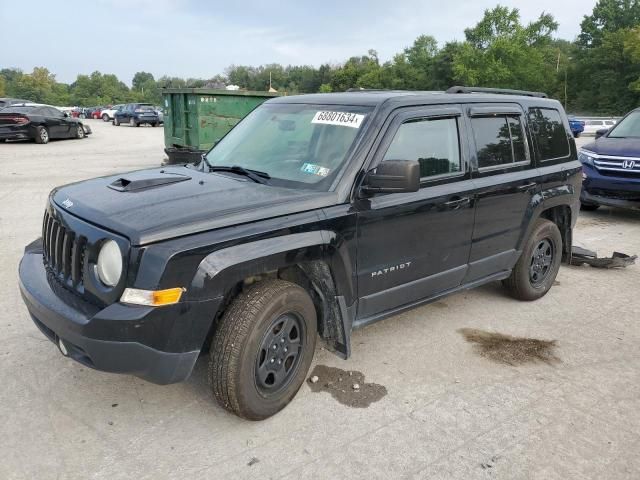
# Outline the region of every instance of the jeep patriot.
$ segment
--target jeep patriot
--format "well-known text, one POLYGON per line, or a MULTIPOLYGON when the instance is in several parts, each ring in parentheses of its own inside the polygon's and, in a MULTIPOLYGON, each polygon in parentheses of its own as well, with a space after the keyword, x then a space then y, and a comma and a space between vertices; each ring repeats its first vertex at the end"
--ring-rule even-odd
POLYGON ((551 289, 562 260, 568 258, 580 203, 581 168, 566 114, 560 103, 534 92, 455 87, 445 92, 367 91, 280 97, 269 100, 250 113, 194 165, 155 168, 84 181, 53 189, 46 205, 40 238, 27 246, 19 268, 20 290, 33 321, 64 355, 98 370, 131 374, 162 385, 186 380, 200 354, 208 355, 208 377, 213 395, 225 408, 241 417, 256 420, 272 416, 290 402, 307 377, 318 335, 338 356, 349 357, 351 331, 448 294, 501 280, 508 294, 519 300, 537 300, 551 289))

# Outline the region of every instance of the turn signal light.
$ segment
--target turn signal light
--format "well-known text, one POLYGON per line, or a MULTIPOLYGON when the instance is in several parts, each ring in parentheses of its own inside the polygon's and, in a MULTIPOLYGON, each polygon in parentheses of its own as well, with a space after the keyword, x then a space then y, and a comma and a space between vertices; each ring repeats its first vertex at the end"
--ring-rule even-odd
POLYGON ((162 306, 175 304, 179 302, 183 293, 187 290, 183 288, 179 287, 169 289, 153 291, 130 288, 126 288, 123 293, 120 300, 123 303, 151 306, 162 306))

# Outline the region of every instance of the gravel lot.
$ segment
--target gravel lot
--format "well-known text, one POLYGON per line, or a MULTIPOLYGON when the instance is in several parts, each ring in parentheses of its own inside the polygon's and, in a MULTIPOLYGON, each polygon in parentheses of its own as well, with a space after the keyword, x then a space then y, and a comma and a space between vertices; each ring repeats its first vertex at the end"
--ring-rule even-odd
MULTIPOLYGON (((40 234, 42 214, 48 192, 54 186, 106 174, 159 164, 163 157, 162 128, 119 126, 89 120, 95 134, 85 140, 54 141, 47 145, 15 143, 0 144, 0 287, 4 293, 0 302, 0 448, 0 478, 7 479, 319 478, 376 478, 631 479, 640 476, 640 287, 640 266, 618 271, 562 266, 557 284, 545 298, 532 303, 520 303, 505 296, 498 284, 455 295, 428 306, 408 312, 353 333, 353 357, 346 363, 319 347, 313 363, 324 376, 335 367, 355 372, 362 390, 375 392, 381 399, 361 408, 344 405, 321 387, 325 378, 304 386, 290 406, 274 417, 261 423, 245 422, 225 412, 212 400, 205 378, 205 364, 200 360, 189 382, 168 386, 156 386, 132 377, 95 372, 61 356, 55 347, 33 325, 19 296, 16 271, 23 247, 40 234), (464 328, 554 342, 540 346, 551 349, 532 363, 505 364, 489 351, 484 355, 458 331, 464 328)), ((640 213, 603 209, 580 217, 575 242, 608 255, 614 250, 640 254, 640 213)))

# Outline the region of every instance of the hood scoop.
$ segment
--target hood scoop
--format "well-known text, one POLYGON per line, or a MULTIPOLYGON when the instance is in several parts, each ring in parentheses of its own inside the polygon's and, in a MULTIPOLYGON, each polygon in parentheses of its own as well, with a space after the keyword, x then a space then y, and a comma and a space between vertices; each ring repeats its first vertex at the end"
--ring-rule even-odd
POLYGON ((124 177, 121 177, 107 186, 111 189, 122 192, 135 192, 149 189, 180 182, 190 180, 190 176, 175 173, 165 174, 161 171, 160 173, 152 172, 135 172, 124 177))

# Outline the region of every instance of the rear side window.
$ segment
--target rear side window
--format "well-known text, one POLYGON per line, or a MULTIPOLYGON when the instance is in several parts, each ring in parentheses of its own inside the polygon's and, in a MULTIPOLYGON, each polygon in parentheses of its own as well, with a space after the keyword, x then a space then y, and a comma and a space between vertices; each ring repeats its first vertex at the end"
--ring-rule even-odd
POLYGON ((461 171, 461 164, 457 122, 456 118, 422 118, 408 121, 400 125, 385 155, 383 160, 415 160, 420 163, 421 178, 457 173, 461 171))
POLYGON ((560 113, 556 109, 538 108, 530 109, 530 118, 533 135, 535 141, 542 161, 563 158, 569 156, 570 152, 568 138, 560 113))
POLYGON ((503 166, 507 167, 511 164, 515 164, 528 161, 524 134, 520 116, 512 115, 493 115, 486 117, 473 117, 471 121, 477 150, 478 165, 479 169, 503 166))

